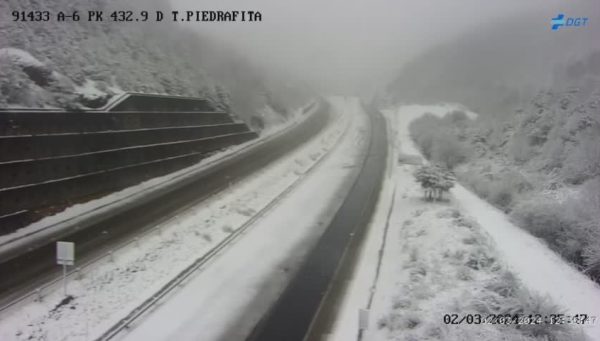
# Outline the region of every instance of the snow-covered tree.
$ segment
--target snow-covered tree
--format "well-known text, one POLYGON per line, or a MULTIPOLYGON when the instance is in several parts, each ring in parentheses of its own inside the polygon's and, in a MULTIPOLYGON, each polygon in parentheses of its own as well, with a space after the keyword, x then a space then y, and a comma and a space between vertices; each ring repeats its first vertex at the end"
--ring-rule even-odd
POLYGON ((416 181, 420 183, 424 191, 424 196, 426 200, 441 200, 443 197, 443 193, 449 191, 449 189, 453 187, 456 180, 454 174, 447 169, 437 165, 426 165, 418 168, 414 174, 416 181))

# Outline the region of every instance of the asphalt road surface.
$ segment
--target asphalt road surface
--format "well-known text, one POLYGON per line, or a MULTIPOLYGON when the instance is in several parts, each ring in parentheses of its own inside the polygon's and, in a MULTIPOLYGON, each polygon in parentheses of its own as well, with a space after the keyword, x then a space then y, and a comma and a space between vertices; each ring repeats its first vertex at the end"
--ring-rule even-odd
POLYGON ((370 146, 361 171, 348 195, 329 226, 304 262, 295 276, 276 303, 256 326, 247 341, 301 341, 306 338, 314 323, 314 318, 317 314, 344 256, 345 252, 353 252, 348 249, 354 236, 362 236, 365 229, 369 222, 381 188, 387 157, 387 140, 385 120, 379 112, 371 108, 364 108, 369 114, 371 122, 370 146))

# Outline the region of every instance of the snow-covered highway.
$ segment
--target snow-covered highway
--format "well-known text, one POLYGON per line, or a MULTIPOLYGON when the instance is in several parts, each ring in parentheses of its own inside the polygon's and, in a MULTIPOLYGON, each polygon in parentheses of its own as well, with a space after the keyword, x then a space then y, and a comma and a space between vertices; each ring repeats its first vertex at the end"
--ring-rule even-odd
MULTIPOLYGON (((46 338, 95 339, 120 321, 195 260, 200 258, 250 220, 255 220, 237 240, 201 267, 199 277, 204 278, 202 284, 214 286, 207 298, 220 305, 230 299, 231 309, 215 309, 207 323, 221 321, 223 325, 238 318, 240 308, 255 301, 253 295, 246 296, 245 300, 232 299, 234 295, 223 289, 218 296, 214 290, 236 284, 245 287, 238 293, 257 292, 265 282, 271 290, 267 296, 274 299, 296 264, 325 226, 327 216, 338 204, 336 198, 343 196, 348 178, 357 172, 355 160, 364 148, 365 138, 365 118, 357 112, 358 102, 339 99, 332 102, 336 120, 319 135, 308 143, 247 180, 237 183, 225 191, 161 224, 154 233, 141 237, 129 246, 113 253, 109 258, 85 269, 82 276, 70 281, 69 292, 75 299, 59 305, 62 298, 59 286, 44 293, 43 300, 21 304, 4 311, 0 321, 1 339, 46 338), (259 220, 254 216, 299 180, 303 185, 283 196, 289 197, 271 206, 268 215, 262 212, 259 220), (227 277, 219 263, 228 259, 249 261, 236 265, 227 277), (233 277, 235 273, 249 276, 250 283, 233 277), (264 263, 264 268, 241 271, 264 263), (320 161, 316 172, 309 170, 320 161), (241 255, 235 252, 259 252, 241 255), (67 325, 69 332, 64 334, 67 325)), ((246 315, 248 328, 258 319, 257 315, 246 315)), ((210 334, 216 337, 227 329, 210 328, 210 334)), ((181 295, 169 292, 175 300, 181 295)), ((192 284, 197 281, 190 276, 192 284)), ((142 328, 137 333, 144 333, 142 328)))
POLYGON ((131 326, 131 331, 124 333, 124 340, 243 340, 270 306, 278 297, 299 266, 303 258, 314 244, 339 206, 360 166, 359 161, 367 146, 366 116, 361 110, 357 100, 338 100, 333 102, 333 109, 352 120, 352 125, 343 139, 330 156, 304 179, 304 183, 278 204, 277 208, 260 219, 250 231, 225 253, 217 258, 168 301, 138 325, 131 326))

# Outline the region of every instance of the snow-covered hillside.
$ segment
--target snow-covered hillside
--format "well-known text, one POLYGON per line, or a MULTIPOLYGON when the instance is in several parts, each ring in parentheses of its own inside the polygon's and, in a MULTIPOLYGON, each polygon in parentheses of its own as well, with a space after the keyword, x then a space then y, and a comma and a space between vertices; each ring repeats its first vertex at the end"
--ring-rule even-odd
POLYGON ((82 105, 88 107, 99 106, 110 96, 122 91, 169 94, 187 96, 208 97, 218 106, 232 106, 241 118, 249 118, 266 105, 284 107, 297 106, 306 101, 308 91, 296 91, 281 98, 275 89, 281 87, 281 80, 274 80, 273 75, 265 76, 262 71, 227 47, 228 42, 214 41, 173 22, 149 22, 121 23, 112 21, 96 22, 59 22, 55 20, 44 22, 31 22, 13 21, 11 11, 22 9, 57 11, 76 8, 80 10, 145 9, 169 11, 168 3, 161 1, 127 1, 104 0, 71 2, 66 0, 36 1, 7 0, 0 3, 0 106, 49 107, 65 108, 82 105))
MULTIPOLYGON (((551 248, 592 278, 600 280, 600 54, 597 44, 589 44, 599 34, 598 27, 554 35, 547 25, 540 24, 540 11, 518 14, 509 20, 491 22, 477 31, 468 32, 451 42, 431 49, 403 66, 402 70, 381 96, 389 104, 458 102, 479 113, 476 119, 466 117, 462 108, 444 119, 427 114, 410 124, 411 136, 427 159, 453 169, 461 182, 487 201, 509 214, 519 226, 545 241, 551 248)), ((598 16, 597 3, 570 2, 573 10, 598 16)))
POLYGON ((584 70, 596 70, 595 72, 583 73, 567 87, 559 87, 542 91, 510 115, 498 116, 482 113, 475 119, 470 119, 458 112, 445 118, 426 115, 410 124, 411 136, 425 156, 432 161, 454 169, 459 179, 481 197, 510 215, 517 224, 535 236, 544 240, 550 247, 591 277, 600 280, 600 74, 600 52, 596 52, 566 69, 567 74, 579 65, 584 70))

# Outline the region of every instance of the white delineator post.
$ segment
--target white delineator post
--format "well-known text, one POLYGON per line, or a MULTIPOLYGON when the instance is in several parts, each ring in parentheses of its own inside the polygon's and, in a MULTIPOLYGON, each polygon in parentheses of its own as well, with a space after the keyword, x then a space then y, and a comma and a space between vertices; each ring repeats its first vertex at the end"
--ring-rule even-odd
POLYGON ((361 309, 363 308, 359 309, 359 329, 360 331, 364 331, 368 329, 369 327, 369 310, 367 309, 361 309))
POLYGON ((57 264, 62 265, 63 267, 63 291, 66 298, 67 295, 67 265, 74 265, 75 255, 75 244, 72 242, 58 241, 56 245, 56 250, 57 250, 56 254, 57 264))

